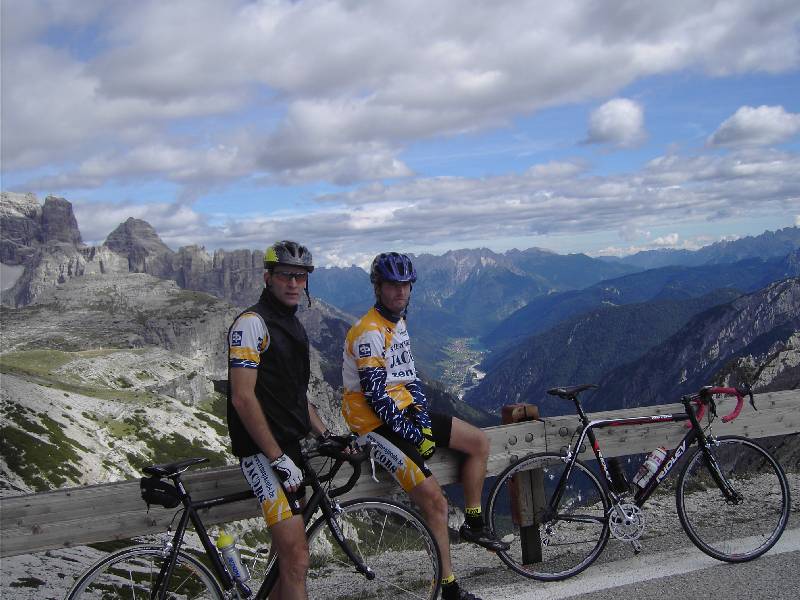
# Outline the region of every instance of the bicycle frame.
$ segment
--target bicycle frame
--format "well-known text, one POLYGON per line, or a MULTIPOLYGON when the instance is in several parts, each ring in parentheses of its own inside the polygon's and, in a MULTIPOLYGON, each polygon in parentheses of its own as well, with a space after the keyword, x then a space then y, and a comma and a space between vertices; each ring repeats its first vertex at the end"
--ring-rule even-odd
POLYGON ((209 536, 207 530, 198 513, 199 510, 206 509, 254 497, 252 491, 246 491, 201 501, 192 501, 178 474, 172 478, 184 507, 183 511, 171 543, 164 551, 169 552, 170 560, 163 565, 153 587, 153 594, 158 590, 159 598, 163 598, 167 588, 161 585, 171 578, 181 545, 189 523, 191 522, 211 563, 214 572, 226 590, 232 589, 235 583, 220 559, 218 551, 209 536))
MULTIPOLYGON (((178 474, 172 478, 184 507, 183 511, 171 543, 166 550, 170 555, 170 560, 165 563, 156 579, 152 593, 158 592, 159 598, 163 598, 166 591, 162 583, 169 580, 172 575, 188 524, 191 522, 212 565, 213 571, 222 584, 224 590, 229 591, 236 587, 243 598, 254 598, 254 600, 265 600, 279 578, 278 560, 273 560, 259 589, 254 596, 252 591, 246 584, 233 579, 223 564, 206 528, 197 511, 252 498, 254 493, 250 490, 199 501, 192 501, 178 474)), ((358 571, 369 579, 373 579, 374 575, 344 542, 341 530, 335 519, 337 503, 331 500, 338 494, 327 495, 321 483, 333 478, 344 462, 338 458, 327 474, 321 479, 313 469, 307 469, 306 483, 312 487, 313 493, 305 505, 302 513, 304 524, 307 528, 316 510, 320 508, 327 525, 334 534, 334 538, 358 571)))
POLYGON ((656 415, 615 419, 589 420, 576 396, 573 400, 581 423, 579 439, 569 447, 565 458, 567 465, 560 479, 548 510, 554 512, 559 503, 573 468, 578 458, 579 450, 587 439, 597 460, 609 494, 616 503, 621 497, 613 489, 611 476, 606 460, 601 451, 594 430, 611 427, 682 422, 689 421, 691 425, 687 433, 676 447, 668 452, 667 456, 643 489, 638 489, 633 499, 637 507, 642 507, 692 444, 698 443, 710 465, 710 470, 715 481, 729 498, 734 498, 735 494, 719 469, 714 457, 708 450, 710 443, 691 405, 691 399, 686 398, 682 399, 686 412, 663 415, 656 415))

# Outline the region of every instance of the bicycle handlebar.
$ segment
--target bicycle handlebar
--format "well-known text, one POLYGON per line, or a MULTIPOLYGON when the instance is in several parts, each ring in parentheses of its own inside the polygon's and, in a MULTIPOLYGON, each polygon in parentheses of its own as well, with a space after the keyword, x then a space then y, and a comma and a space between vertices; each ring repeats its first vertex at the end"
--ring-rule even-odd
MULTIPOLYGON (((736 406, 729 414, 722 417, 723 423, 727 423, 736 419, 740 413, 744 403, 744 395, 749 396, 750 402, 754 409, 757 410, 751 388, 748 384, 741 387, 718 387, 708 386, 704 387, 696 394, 689 397, 689 401, 694 403, 698 406, 696 417, 699 422, 705 416, 706 405, 711 403, 713 415, 716 415, 716 406, 713 399, 713 395, 719 394, 720 395, 735 396, 737 400, 736 406)), ((691 426, 690 422, 687 426, 691 426)))
POLYGON ((362 446, 359 450, 353 451, 352 449, 357 436, 351 434, 347 436, 331 436, 319 442, 317 446, 304 451, 304 457, 307 459, 319 456, 323 456, 333 459, 335 463, 328 472, 318 478, 319 483, 331 480, 336 474, 344 462, 349 463, 352 468, 353 472, 347 482, 341 486, 328 490, 328 497, 337 497, 350 491, 356 484, 361 474, 361 464, 371 457, 371 445, 362 446))

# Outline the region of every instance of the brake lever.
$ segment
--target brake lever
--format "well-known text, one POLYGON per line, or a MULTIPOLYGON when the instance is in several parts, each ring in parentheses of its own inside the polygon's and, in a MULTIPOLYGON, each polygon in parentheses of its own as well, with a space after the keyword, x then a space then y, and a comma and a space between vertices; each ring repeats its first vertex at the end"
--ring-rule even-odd
POLYGON ((374 482, 379 483, 379 481, 377 477, 376 476, 376 471, 375 460, 373 456, 371 454, 370 458, 371 472, 371 477, 374 482))
POLYGON ((709 411, 711 415, 715 418, 718 416, 716 403, 713 397, 714 396, 709 395, 708 399, 709 401, 709 411))
POLYGON ((374 453, 375 444, 371 441, 367 440, 361 446, 361 450, 364 451, 365 449, 369 452, 369 456, 371 471, 371 477, 374 482, 380 483, 376 475, 376 466, 375 462, 374 453))
POLYGON ((744 391, 749 397, 749 401, 754 410, 758 410, 755 404, 754 400, 754 396, 752 392, 752 386, 749 384, 744 384, 742 391, 744 391))

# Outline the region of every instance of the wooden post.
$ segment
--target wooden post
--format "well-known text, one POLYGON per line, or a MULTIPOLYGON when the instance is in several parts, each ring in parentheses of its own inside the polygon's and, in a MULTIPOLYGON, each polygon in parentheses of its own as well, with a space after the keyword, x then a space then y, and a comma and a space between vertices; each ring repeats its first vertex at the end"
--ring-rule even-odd
MULTIPOLYGON (((536 515, 537 509, 543 507, 545 502, 543 476, 541 469, 536 469, 517 473, 512 479, 510 489, 510 497, 512 522, 519 527, 522 550, 522 559, 524 564, 530 564, 542 561, 541 539, 536 515)), ((527 404, 515 404, 502 407, 502 424, 507 424, 524 421, 539 420, 539 414, 538 407, 527 404)))

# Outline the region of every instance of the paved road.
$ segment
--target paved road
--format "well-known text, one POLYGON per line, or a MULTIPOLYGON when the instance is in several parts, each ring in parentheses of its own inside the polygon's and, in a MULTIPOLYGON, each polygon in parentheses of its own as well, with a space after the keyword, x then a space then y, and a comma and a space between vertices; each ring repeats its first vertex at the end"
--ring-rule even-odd
POLYGON ((623 560, 593 566, 579 576, 563 582, 543 583, 532 581, 521 581, 497 586, 488 594, 488 590, 475 589, 481 596, 495 600, 552 600, 566 598, 577 600, 616 600, 623 598, 662 600, 674 598, 717 597, 727 600, 768 597, 772 600, 797 599, 800 588, 800 528, 786 531, 776 546, 764 557, 749 563, 733 565, 717 561, 701 553, 693 547, 636 556, 623 560))

